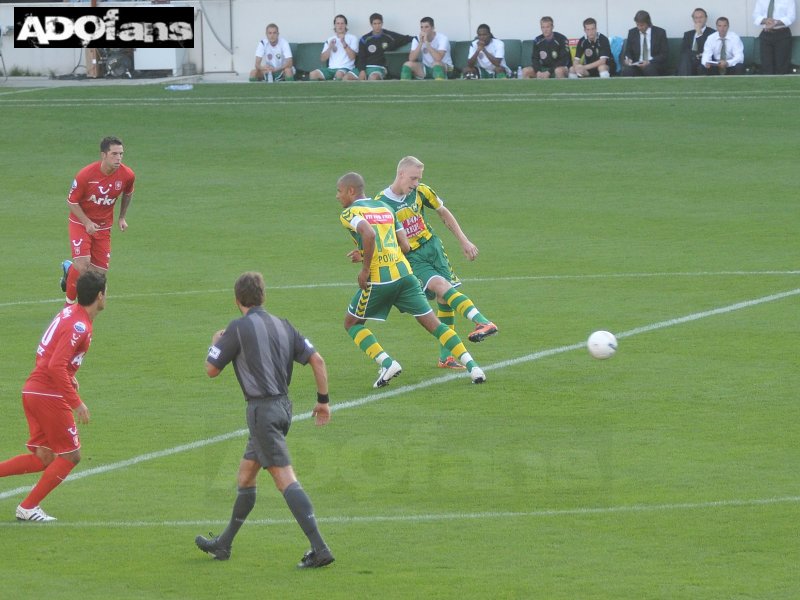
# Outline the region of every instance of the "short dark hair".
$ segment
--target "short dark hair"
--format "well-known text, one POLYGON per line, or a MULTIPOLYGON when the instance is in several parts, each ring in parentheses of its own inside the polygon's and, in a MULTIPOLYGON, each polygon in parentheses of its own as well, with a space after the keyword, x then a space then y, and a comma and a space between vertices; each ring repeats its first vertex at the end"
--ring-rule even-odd
POLYGON ((729 20, 727 17, 721 16, 716 19, 716 23, 718 23, 721 21, 722 21, 729 25, 729 20))
POLYGON ((644 10, 640 10, 635 14, 634 19, 635 23, 643 23, 649 25, 647 26, 652 26, 651 18, 648 12, 644 10))
POLYGON ((77 281, 77 302, 82 306, 88 306, 94 303, 100 293, 106 291, 106 275, 98 271, 89 270, 82 274, 77 281))
POLYGON ((107 136, 102 139, 100 143, 100 149, 102 153, 108 152, 112 145, 124 145, 121 139, 115 136, 107 136))
POLYGON ((488 32, 489 36, 493 38, 494 37, 488 24, 480 24, 477 28, 476 32, 479 34, 481 30, 485 30, 488 32))
POLYGON ((374 22, 376 20, 383 22, 383 16, 379 13, 373 13, 372 15, 371 13, 369 20, 370 24, 374 22))
POLYGON ((434 21, 433 18, 429 17, 423 17, 420 21, 420 23, 429 23, 429 24, 433 29, 434 25, 434 21))
POLYGON ((265 296, 265 283, 262 274, 257 272, 244 272, 236 281, 234 286, 235 296, 238 302, 243 306, 247 308, 263 305, 265 296))
POLYGON ((703 13, 703 15, 707 17, 708 16, 706 10, 702 8, 698 7, 699 8, 695 8, 692 12, 692 14, 693 16, 695 12, 699 12, 703 13))
POLYGON ((584 29, 587 25, 597 25, 597 21, 594 18, 591 17, 587 18, 583 21, 583 25, 584 29))

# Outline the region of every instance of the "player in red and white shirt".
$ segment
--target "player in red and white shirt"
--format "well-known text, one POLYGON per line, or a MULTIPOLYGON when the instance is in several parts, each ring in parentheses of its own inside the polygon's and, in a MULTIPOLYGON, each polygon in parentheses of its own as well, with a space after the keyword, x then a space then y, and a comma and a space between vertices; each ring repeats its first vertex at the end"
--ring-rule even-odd
POLYGON ((62 262, 63 275, 61 285, 66 294, 67 303, 76 303, 76 283, 79 276, 90 269, 104 272, 108 270, 111 251, 111 230, 114 219, 114 205, 120 200, 118 223, 121 232, 127 229, 126 213, 134 192, 135 173, 122 162, 124 151, 123 142, 118 137, 106 137, 100 143, 101 159, 80 169, 73 182, 67 200, 69 207, 69 232, 72 260, 62 262))
POLYGON ((89 411, 78 394, 78 383, 75 375, 91 343, 93 319, 105 308, 106 277, 103 272, 89 271, 77 280, 77 304, 66 306, 57 314, 42 336, 36 352, 36 363, 22 390, 22 401, 30 432, 27 448, 31 451, 0 463, 0 477, 44 471, 39 481, 16 509, 16 519, 24 521, 55 521, 38 506, 44 498, 65 479, 80 460, 80 441, 76 422, 89 423, 89 411))

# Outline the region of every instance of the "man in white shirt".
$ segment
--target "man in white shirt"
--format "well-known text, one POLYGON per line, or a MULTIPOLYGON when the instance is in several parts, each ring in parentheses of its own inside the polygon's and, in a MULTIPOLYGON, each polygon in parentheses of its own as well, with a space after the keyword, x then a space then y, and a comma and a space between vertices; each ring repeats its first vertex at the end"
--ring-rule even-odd
POLYGON ((759 36, 760 43, 761 73, 766 74, 788 74, 791 68, 792 46, 792 35, 789 28, 794 23, 796 16, 796 7, 795 0, 756 0, 753 15, 753 20, 755 25, 763 28, 759 36))
POLYGON ((740 36, 729 30, 729 20, 725 17, 719 17, 716 21, 717 31, 707 38, 701 61, 707 75, 741 75, 745 74, 744 61, 744 47, 740 36))
POLYGON ((453 68, 449 39, 443 34, 436 32, 434 26, 434 20, 430 17, 424 17, 420 23, 420 35, 412 41, 409 59, 403 66, 401 70, 401 79, 406 80, 416 79, 420 80, 427 79, 445 80, 453 68))
POLYGON ((289 42, 280 36, 278 26, 271 22, 266 28, 266 37, 258 43, 255 55, 255 67, 250 73, 250 81, 278 81, 282 80, 293 81, 295 71, 292 53, 289 42))
POLYGON ((465 79, 488 78, 505 79, 511 74, 505 59, 505 45, 503 41, 495 38, 492 33, 489 26, 485 24, 480 24, 477 29, 477 37, 472 42, 469 50, 467 63, 462 74, 465 79))
POLYGON ((327 61, 328 67, 312 71, 308 77, 312 80, 358 80, 358 73, 355 68, 355 60, 358 53, 359 41, 356 36, 347 32, 347 20, 345 16, 340 14, 334 18, 334 29, 335 35, 326 40, 320 58, 323 63, 327 61))

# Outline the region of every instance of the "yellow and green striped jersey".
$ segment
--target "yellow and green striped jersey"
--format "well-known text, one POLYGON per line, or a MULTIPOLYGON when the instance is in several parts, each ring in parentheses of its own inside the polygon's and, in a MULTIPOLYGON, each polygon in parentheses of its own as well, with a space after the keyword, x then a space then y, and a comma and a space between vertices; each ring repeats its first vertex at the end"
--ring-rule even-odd
POLYGON ((396 231, 402 230, 402 226, 395 220, 394 213, 385 203, 365 198, 354 202, 340 214, 340 222, 347 228, 359 250, 363 249, 362 237, 357 230, 359 223, 364 221, 372 227, 375 233, 375 250, 370 268, 370 282, 377 285, 390 283, 412 273, 411 267, 401 250, 398 243, 396 231))
POLYGON ((420 245, 430 239, 435 233, 431 227, 426 223, 424 216, 425 207, 436 210, 445 204, 434 191, 426 184, 420 183, 417 188, 404 197, 398 198, 387 188, 376 196, 375 200, 385 202, 395 213, 396 219, 403 227, 408 238, 412 251, 418 249, 420 245))

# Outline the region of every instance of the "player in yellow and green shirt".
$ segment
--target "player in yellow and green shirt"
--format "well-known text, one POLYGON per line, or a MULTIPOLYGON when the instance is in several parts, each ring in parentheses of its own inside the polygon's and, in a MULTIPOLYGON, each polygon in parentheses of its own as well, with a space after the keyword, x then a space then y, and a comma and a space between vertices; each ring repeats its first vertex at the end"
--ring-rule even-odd
MULTIPOLYGON (((455 289, 462 284, 453 271, 440 239, 425 220, 425 207, 434 210, 459 241, 465 256, 470 260, 474 260, 478 253, 477 247, 466 237, 455 218, 432 188, 420 182, 425 165, 414 156, 406 156, 399 162, 395 181, 374 198, 385 203, 395 212, 396 220, 402 225, 410 246, 410 251, 406 256, 427 297, 437 301, 437 316, 444 323, 454 329, 455 311, 475 323, 475 328, 467 338, 473 342, 479 342, 497 333, 498 328, 481 313, 467 295, 455 289)), ((440 356, 438 364, 439 368, 464 369, 445 348, 440 346, 440 356)))
POLYGON ((342 224, 350 233, 357 247, 348 254, 350 261, 363 263, 358 275, 359 290, 353 296, 345 316, 344 327, 357 346, 380 365, 379 375, 373 387, 383 387, 402 371, 401 365, 386 353, 373 334, 365 325, 367 319, 385 321, 392 307, 413 315, 422 326, 431 333, 448 352, 467 367, 473 383, 484 383, 485 374, 472 357, 454 330, 441 322, 432 311, 404 253, 410 248, 402 226, 395 219, 394 213, 385 203, 365 198, 363 176, 350 171, 337 181, 337 197, 343 208, 340 218, 342 224))

